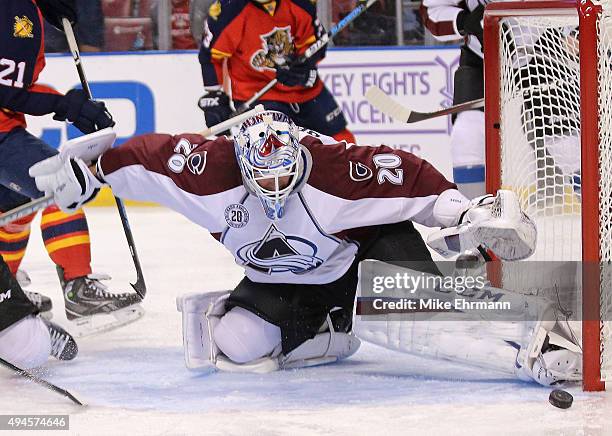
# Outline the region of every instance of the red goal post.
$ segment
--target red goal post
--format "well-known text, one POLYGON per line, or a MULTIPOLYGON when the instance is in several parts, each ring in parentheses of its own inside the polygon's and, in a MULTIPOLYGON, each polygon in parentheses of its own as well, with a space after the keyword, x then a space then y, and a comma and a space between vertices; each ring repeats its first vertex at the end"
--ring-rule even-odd
POLYGON ((612 32, 607 7, 590 0, 577 1, 518 1, 489 3, 484 18, 486 159, 486 190, 491 193, 502 187, 517 190, 536 218, 540 233, 536 254, 541 253, 539 260, 582 260, 582 334, 584 389, 590 391, 603 390, 612 375, 612 345, 609 328, 611 299, 609 271, 600 266, 612 260, 612 93, 605 74, 611 82, 612 32), (517 70, 523 65, 523 73, 517 78, 517 70), (570 72, 575 68, 576 79, 572 80, 570 72), (531 86, 540 86, 537 91, 525 89, 531 86), (578 45, 574 50, 570 43, 575 40, 578 45), (551 43, 539 41, 551 37, 551 43), (511 89, 520 83, 521 90, 511 89), (551 88, 560 90, 555 96, 551 88), (573 146, 577 155, 572 159, 573 146))

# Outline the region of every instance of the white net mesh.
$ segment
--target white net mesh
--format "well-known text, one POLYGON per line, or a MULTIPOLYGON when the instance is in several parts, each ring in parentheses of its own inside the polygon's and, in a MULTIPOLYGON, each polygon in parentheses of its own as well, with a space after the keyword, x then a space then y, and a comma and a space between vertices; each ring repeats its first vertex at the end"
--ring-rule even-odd
MULTIPOLYGON (((538 229, 538 242, 535 254, 529 259, 535 261, 577 261, 581 260, 580 181, 580 101, 577 16, 551 17, 521 17, 504 18, 500 23, 501 119, 501 167, 502 187, 518 193, 523 210, 536 222, 538 229)), ((523 274, 507 266, 504 271, 504 285, 519 291, 532 292, 552 288, 555 282, 551 277, 559 272, 554 270, 540 270, 540 274, 523 274)), ((574 270, 561 285, 580 284, 574 270)))
MULTIPOLYGON (((569 264, 561 268, 559 261, 578 261, 582 259, 580 144, 580 70, 578 44, 579 33, 577 13, 562 16, 519 16, 503 18, 500 22, 501 121, 500 126, 501 150, 501 175, 502 187, 516 191, 526 213, 534 219, 538 228, 538 244, 532 261, 558 261, 553 265, 537 264, 537 270, 532 275, 507 265, 503 271, 503 286, 521 292, 556 293, 559 288, 578 290, 566 296, 570 301, 564 301, 563 295, 559 296, 563 305, 575 311, 580 309, 581 276, 576 264, 569 264)), ((603 261, 612 262, 612 18, 607 14, 603 14, 599 26, 600 164, 601 168, 600 205, 601 224, 600 228, 601 256, 603 261)), ((612 379, 611 324, 605 321, 602 325, 602 374, 608 380, 612 379)), ((612 319, 611 278, 607 267, 608 274, 602 274, 601 301, 603 321, 612 319)))
MULTIPOLYGON (((599 146, 600 188, 599 192, 600 204, 600 255, 602 262, 609 265, 612 260, 612 105, 612 2, 603 2, 603 12, 599 18, 598 25, 598 45, 599 123, 599 146)), ((612 380, 612 286, 611 267, 602 269, 601 282, 602 342, 601 365, 602 377, 606 380, 612 380)))

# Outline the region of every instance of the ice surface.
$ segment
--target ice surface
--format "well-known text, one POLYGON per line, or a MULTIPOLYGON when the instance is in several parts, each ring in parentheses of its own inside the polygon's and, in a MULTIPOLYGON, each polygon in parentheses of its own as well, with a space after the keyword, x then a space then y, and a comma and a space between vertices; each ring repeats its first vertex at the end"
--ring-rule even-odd
MULTIPOLYGON (((181 345, 180 318, 173 301, 179 293, 231 288, 243 275, 229 254, 203 230, 178 215, 163 209, 131 209, 129 213, 148 288, 145 319, 121 330, 81 340, 79 358, 70 364, 51 361, 43 373, 48 380, 74 392, 88 407, 81 409, 41 387, 23 381, 0 368, 0 414, 50 413, 71 414, 70 433, 83 435, 274 434, 308 435, 313 434, 484 434, 596 434, 612 434, 612 397, 608 394, 585 394, 577 387, 569 390, 575 397, 574 407, 565 411, 552 407, 547 400, 550 389, 442 362, 424 360, 365 344, 355 356, 340 364, 261 375, 216 373, 202 376, 184 368, 181 345)), ((88 217, 92 234, 95 270, 112 274, 112 289, 126 291, 135 274, 115 209, 88 209, 88 217)), ((63 314, 61 293, 54 269, 44 250, 36 223, 23 266, 32 276, 31 289, 44 292, 55 300, 55 320, 70 328, 63 314)))

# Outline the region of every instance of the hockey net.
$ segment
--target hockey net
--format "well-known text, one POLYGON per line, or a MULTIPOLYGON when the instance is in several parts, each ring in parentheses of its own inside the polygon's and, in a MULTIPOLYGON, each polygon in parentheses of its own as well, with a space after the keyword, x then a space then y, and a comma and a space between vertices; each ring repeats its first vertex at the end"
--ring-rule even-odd
POLYGON ((503 2, 490 4, 485 15, 485 62, 487 145, 487 189, 491 192, 502 187, 516 192, 526 213, 535 220, 538 230, 538 243, 534 254, 528 261, 539 261, 532 274, 517 265, 503 266, 501 279, 504 287, 529 293, 553 291, 551 283, 563 282, 566 289, 569 283, 576 291, 575 307, 582 308, 582 344, 584 355, 584 388, 588 390, 604 390, 603 381, 612 381, 612 280, 609 263, 612 259, 612 3, 608 0, 602 4, 550 1, 503 2))

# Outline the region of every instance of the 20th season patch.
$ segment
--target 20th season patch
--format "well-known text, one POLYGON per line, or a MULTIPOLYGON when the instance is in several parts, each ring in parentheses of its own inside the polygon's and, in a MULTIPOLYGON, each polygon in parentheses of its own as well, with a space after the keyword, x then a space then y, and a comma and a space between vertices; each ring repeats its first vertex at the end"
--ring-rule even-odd
POLYGON ((242 228, 248 223, 249 219, 249 214, 247 209, 243 205, 239 204, 232 204, 226 208, 224 213, 226 222, 230 227, 235 228, 242 228))

